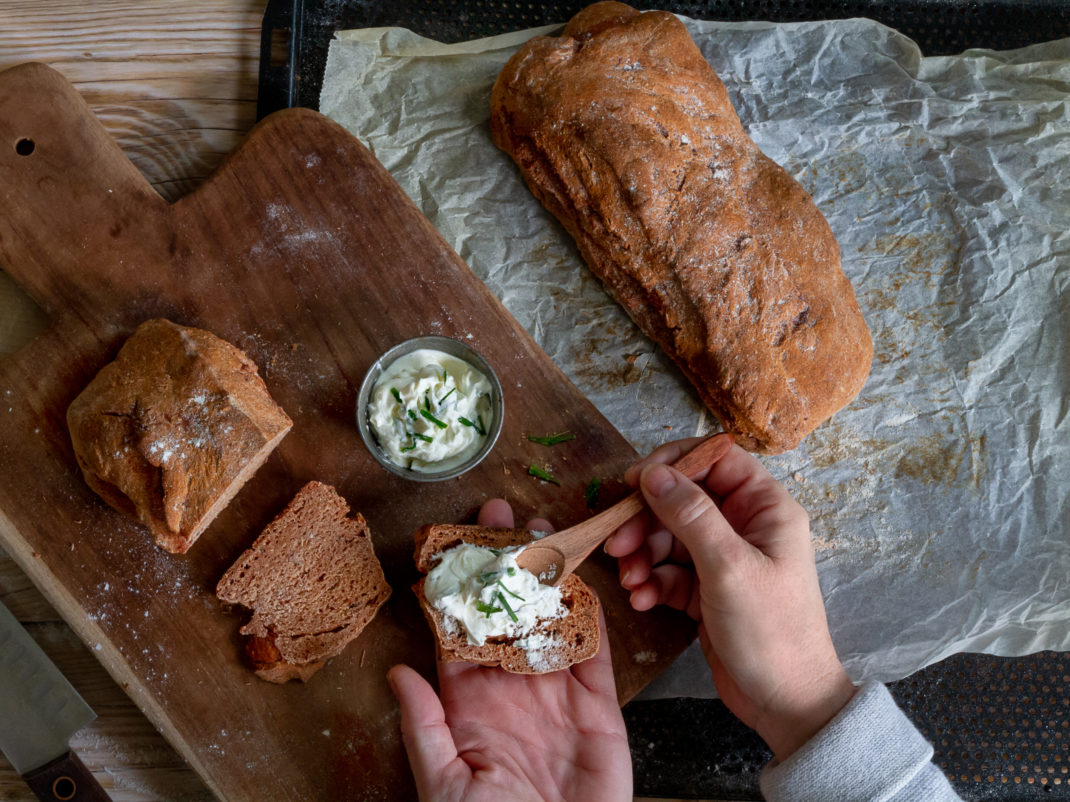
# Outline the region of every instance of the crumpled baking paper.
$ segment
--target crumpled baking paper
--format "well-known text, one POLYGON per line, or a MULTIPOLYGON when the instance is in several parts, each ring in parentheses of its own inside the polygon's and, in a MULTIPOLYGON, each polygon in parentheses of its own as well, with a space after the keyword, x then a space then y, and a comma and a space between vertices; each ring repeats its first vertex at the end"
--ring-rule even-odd
MULTIPOLYGON (((763 461, 808 510, 833 640, 852 678, 892 681, 958 651, 976 651, 1011 656, 1070 647, 1070 420, 1070 38, 1008 52, 972 50, 956 57, 923 58, 914 42, 871 20, 789 24, 685 21, 759 147, 801 181, 829 220, 876 345, 871 377, 858 399, 809 436, 797 450, 763 461)), ((705 433, 717 427, 679 372, 603 291, 564 230, 529 193, 511 159, 493 145, 488 129, 490 89, 503 64, 522 42, 551 28, 447 46, 396 28, 339 32, 327 63, 320 109, 365 142, 450 243, 561 368, 642 454, 670 439, 705 433)), ((709 673, 694 646, 643 697, 712 695, 709 673)))

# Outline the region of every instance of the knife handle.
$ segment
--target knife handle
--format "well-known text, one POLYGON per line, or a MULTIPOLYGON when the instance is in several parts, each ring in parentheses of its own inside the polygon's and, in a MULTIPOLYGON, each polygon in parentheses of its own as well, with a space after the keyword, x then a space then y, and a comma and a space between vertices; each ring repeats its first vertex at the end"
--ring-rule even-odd
POLYGON ((73 752, 69 751, 64 755, 22 776, 37 798, 43 802, 109 802, 109 798, 94 776, 73 752))

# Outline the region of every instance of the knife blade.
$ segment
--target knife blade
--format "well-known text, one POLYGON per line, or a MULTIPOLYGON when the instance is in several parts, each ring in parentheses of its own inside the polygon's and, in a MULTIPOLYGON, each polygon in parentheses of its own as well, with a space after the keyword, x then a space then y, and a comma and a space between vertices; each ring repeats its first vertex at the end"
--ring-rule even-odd
POLYGON ((0 602, 0 749, 40 800, 71 802, 109 800, 92 774, 69 748, 69 739, 97 716, 6 607, 0 602))

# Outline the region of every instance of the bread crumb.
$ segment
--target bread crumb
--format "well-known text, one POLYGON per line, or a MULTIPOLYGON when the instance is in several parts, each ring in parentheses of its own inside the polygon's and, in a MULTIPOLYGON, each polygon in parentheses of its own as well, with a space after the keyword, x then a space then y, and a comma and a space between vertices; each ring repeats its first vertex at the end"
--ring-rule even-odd
POLYGON ((633 660, 634 662, 641 665, 646 665, 653 664, 657 659, 657 652, 653 651, 643 651, 633 654, 633 660))

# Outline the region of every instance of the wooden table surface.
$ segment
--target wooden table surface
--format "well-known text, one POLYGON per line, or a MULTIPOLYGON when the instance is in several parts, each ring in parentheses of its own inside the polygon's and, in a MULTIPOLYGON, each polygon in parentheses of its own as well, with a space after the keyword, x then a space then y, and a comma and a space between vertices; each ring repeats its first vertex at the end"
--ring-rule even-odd
MULTIPOLYGON (((127 154, 164 198, 175 201, 215 170, 255 123, 260 26, 265 0, 92 0, 0 0, 0 70, 29 61, 45 62, 71 80, 127 154)), ((155 729, 13 561, 0 548, 0 597, 98 714, 97 720, 76 735, 71 744, 114 801, 155 800, 174 802, 215 799, 205 785, 155 729)), ((23 346, 48 324, 46 318, 5 273, 0 273, 0 357, 23 346)), ((31 791, 0 755, 0 800, 30 800, 31 791)))
MULTIPOLYGON (((40 61, 58 70, 75 85, 126 153, 163 197, 173 201, 187 193, 215 170, 255 123, 260 26, 266 0, 42 0, 0 0, 0 70, 29 61, 40 61)), ((212 793, 148 721, 7 553, 0 547, 0 597, 98 714, 98 718, 74 737, 71 744, 113 800, 120 802, 212 800, 212 793)), ((46 327, 47 319, 31 300, 0 269, 0 358, 20 348, 46 327)), ((31 800, 33 794, 0 754, 0 800, 31 800)))

